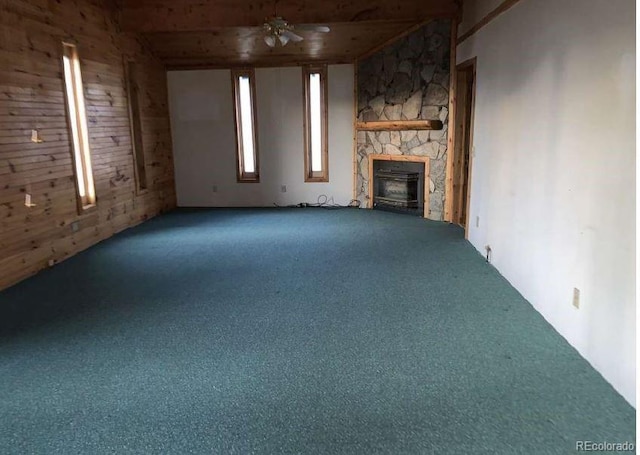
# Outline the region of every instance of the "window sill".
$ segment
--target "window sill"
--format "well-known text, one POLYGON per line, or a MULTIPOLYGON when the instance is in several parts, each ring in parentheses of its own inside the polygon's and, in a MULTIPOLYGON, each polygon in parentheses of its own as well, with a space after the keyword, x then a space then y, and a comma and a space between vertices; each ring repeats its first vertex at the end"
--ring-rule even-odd
POLYGON ((89 214, 97 210, 97 202, 96 204, 95 202, 90 204, 84 205, 79 204, 78 209, 78 215, 84 215, 89 214))
POLYGON ((329 181, 328 177, 305 177, 305 183, 328 183, 329 181))
POLYGON ((239 178, 237 179, 237 183, 260 183, 260 181, 259 177, 254 177, 252 178, 246 177, 244 178, 239 178))

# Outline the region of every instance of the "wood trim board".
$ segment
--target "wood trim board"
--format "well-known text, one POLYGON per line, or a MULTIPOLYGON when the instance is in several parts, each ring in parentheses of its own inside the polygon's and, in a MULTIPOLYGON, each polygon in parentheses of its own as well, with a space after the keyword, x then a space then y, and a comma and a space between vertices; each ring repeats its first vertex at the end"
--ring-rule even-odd
POLYGON ((461 35, 458 39, 458 44, 463 42, 484 27, 501 14, 505 12, 521 0, 506 0, 485 16, 478 22, 467 31, 461 35))
POLYGON ((412 33, 418 30, 432 21, 434 20, 430 18, 414 25, 401 32, 401 33, 370 49, 361 55, 356 59, 361 60, 371 56, 381 50, 391 45, 412 33))
POLYGON ((457 35, 457 22, 452 19, 451 24, 450 59, 450 68, 448 122, 447 156, 445 174, 445 187, 444 210, 443 217, 444 221, 452 222, 453 194, 453 147, 455 123, 456 93, 456 57, 457 35))
POLYGON ((475 106, 477 78, 476 69, 477 71, 477 57, 474 57, 459 64, 456 69, 464 69, 470 67, 472 68, 472 79, 471 100, 470 113, 469 136, 469 141, 468 145, 469 149, 468 163, 467 165, 468 171, 467 179, 466 206, 465 223, 464 227, 465 231, 465 240, 469 238, 470 207, 471 195, 472 172, 473 158, 473 142, 474 128, 475 106))

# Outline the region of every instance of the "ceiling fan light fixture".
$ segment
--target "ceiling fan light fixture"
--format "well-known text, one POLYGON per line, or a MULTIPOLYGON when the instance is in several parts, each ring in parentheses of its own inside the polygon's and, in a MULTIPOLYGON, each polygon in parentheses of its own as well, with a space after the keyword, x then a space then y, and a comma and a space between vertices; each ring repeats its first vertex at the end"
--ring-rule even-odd
POLYGON ((311 32, 326 33, 330 31, 329 27, 325 25, 303 24, 295 26, 283 18, 277 15, 277 7, 275 16, 265 18, 263 26, 265 33, 264 40, 267 45, 272 48, 276 46, 279 42, 281 46, 286 46, 289 42, 298 43, 304 40, 304 37, 296 33, 296 30, 306 31, 311 32))
POLYGON ((272 48, 275 47, 276 43, 276 39, 274 35, 266 35, 264 38, 264 40, 267 45, 268 46, 272 48))
POLYGON ((284 46, 289 42, 290 38, 286 35, 285 34, 281 34, 277 36, 282 46, 284 46))

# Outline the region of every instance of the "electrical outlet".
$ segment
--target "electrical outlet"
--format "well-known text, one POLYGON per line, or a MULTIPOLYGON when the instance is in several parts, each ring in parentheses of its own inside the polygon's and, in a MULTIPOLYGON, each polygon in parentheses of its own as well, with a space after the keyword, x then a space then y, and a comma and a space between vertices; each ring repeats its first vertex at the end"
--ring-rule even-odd
POLYGON ((480 217, 478 216, 476 216, 476 227, 479 227, 480 219, 480 217))
POLYGON ((285 185, 281 185, 281 191, 282 193, 286 193, 287 191, 287 186, 285 185))
POLYGON ((71 223, 71 228, 72 232, 77 232, 79 229, 79 225, 78 221, 75 221, 71 223))
POLYGON ((27 193, 25 195, 25 206, 29 208, 34 207, 37 205, 33 203, 32 202, 32 198, 31 194, 27 193))
POLYGON ((35 143, 41 143, 44 141, 40 138, 39 133, 37 130, 33 129, 31 133, 31 141, 35 143))
POLYGON ((580 307, 580 291, 578 288, 574 288, 573 293, 573 299, 572 303, 575 308, 579 309, 580 307))
POLYGON ((213 193, 217 193, 218 192, 218 188, 217 185, 213 185, 212 187, 212 191, 213 193))

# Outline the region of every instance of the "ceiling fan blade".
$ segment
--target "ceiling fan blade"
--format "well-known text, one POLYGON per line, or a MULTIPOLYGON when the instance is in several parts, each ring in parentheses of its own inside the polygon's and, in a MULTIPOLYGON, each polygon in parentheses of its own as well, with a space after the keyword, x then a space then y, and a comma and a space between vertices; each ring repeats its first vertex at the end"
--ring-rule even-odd
POLYGON ((290 40, 294 42, 299 42, 303 40, 304 38, 300 36, 289 30, 283 30, 281 33, 282 36, 285 36, 290 40))
POLYGON ((331 30, 328 26, 324 25, 302 24, 294 26, 296 30, 305 31, 327 33, 331 30))

